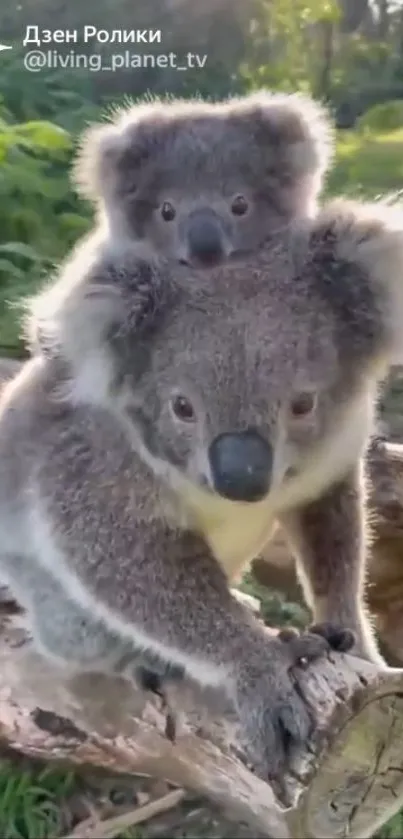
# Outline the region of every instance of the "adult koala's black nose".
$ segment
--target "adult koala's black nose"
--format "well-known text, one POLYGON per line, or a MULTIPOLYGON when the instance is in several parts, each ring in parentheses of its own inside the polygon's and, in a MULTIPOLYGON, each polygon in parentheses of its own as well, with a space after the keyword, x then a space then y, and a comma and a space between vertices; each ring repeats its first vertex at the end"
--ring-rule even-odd
POLYGON ((201 212, 196 214, 191 220, 188 232, 188 244, 190 261, 203 266, 211 266, 219 263, 225 257, 222 238, 222 233, 218 219, 215 219, 213 215, 201 212))
POLYGON ((218 436, 210 446, 209 457, 215 489, 222 496, 234 501, 255 502, 261 500, 268 492, 271 480, 273 459, 272 447, 255 430, 247 430, 239 433, 225 433, 218 436))

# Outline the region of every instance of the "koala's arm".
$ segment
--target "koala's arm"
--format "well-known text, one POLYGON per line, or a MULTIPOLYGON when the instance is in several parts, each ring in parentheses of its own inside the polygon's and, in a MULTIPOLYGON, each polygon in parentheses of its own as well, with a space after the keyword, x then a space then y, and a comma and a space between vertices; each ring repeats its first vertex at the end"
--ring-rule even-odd
POLYGON ((367 530, 365 489, 360 467, 356 467, 344 480, 331 487, 321 498, 283 516, 281 520, 296 558, 298 571, 306 599, 313 612, 315 621, 333 623, 353 630, 357 639, 353 653, 381 664, 382 660, 378 650, 370 620, 365 607, 365 575, 367 530))

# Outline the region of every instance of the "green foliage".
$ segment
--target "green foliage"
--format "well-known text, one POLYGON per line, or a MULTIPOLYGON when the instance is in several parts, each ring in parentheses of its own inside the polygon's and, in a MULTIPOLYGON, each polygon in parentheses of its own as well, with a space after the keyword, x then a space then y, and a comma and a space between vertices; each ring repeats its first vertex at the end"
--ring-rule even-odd
POLYGON ((288 600, 280 593, 269 589, 257 583, 251 573, 246 573, 239 588, 247 594, 250 594, 259 599, 261 603, 261 614, 263 619, 268 626, 293 626, 301 628, 307 625, 309 618, 309 612, 297 604, 288 600))
POLYGON ((0 344, 17 352, 21 349, 18 338, 18 309, 15 305, 23 296, 34 291, 46 273, 62 258, 78 237, 86 231, 88 226, 88 210, 82 206, 71 190, 68 174, 74 143, 71 134, 60 126, 44 120, 31 120, 24 123, 8 122, 0 112, 0 344))
POLYGON ((372 198, 382 194, 400 192, 403 188, 403 129, 394 132, 378 134, 374 133, 345 131, 339 132, 337 146, 336 160, 328 180, 327 191, 331 194, 337 194, 341 193, 372 198))
POLYGON ((392 100, 378 104, 367 110, 359 119, 357 123, 357 127, 359 131, 368 132, 389 133, 403 127, 403 100, 392 100))
POLYGON ((399 813, 392 819, 388 823, 376 836, 380 839, 400 839, 403 835, 403 813, 399 813))
POLYGON ((318 50, 312 50, 312 44, 318 41, 318 29, 321 23, 338 21, 340 11, 337 0, 283 0, 262 0, 257 5, 251 25, 252 37, 250 41, 248 54, 240 66, 240 74, 249 88, 254 89, 264 86, 274 89, 288 92, 296 88, 307 89, 315 87, 315 80, 318 70, 318 50))
POLYGON ((74 786, 74 777, 72 773, 58 772, 53 768, 38 770, 28 767, 23 771, 6 762, 1 762, 0 767, 0 833, 8 839, 46 839, 60 835, 61 821, 61 806, 66 796, 70 794, 74 786))
POLYGON ((97 96, 94 89, 93 78, 90 73, 81 70, 55 69, 45 69, 40 72, 27 72, 23 60, 26 50, 22 50, 21 43, 15 42, 11 51, 1 53, 0 70, 0 82, 1 100, 7 109, 5 117, 8 121, 23 122, 40 119, 49 121, 73 132, 80 130, 84 122, 95 119, 101 105, 108 102, 107 98, 97 96))

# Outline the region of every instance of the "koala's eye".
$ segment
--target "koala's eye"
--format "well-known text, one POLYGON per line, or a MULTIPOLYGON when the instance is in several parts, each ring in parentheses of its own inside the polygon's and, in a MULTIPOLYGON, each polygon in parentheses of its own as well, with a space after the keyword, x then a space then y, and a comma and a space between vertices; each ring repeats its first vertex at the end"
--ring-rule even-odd
POLYGON ((317 401, 316 394, 307 390, 306 392, 302 392, 293 397, 290 404, 289 409, 290 416, 294 419, 298 420, 307 417, 313 413, 316 407, 317 401))
POLYGON ((164 221, 172 221, 175 217, 176 213, 175 209, 171 203, 167 201, 162 203, 161 211, 161 215, 164 221))
POLYGON ((247 213, 249 206, 247 201, 245 197, 240 194, 234 198, 231 206, 231 210, 234 215, 241 216, 247 213))
POLYGON ((174 415, 181 421, 190 423, 195 421, 196 417, 194 409, 192 404, 187 397, 180 395, 174 397, 171 404, 174 415))

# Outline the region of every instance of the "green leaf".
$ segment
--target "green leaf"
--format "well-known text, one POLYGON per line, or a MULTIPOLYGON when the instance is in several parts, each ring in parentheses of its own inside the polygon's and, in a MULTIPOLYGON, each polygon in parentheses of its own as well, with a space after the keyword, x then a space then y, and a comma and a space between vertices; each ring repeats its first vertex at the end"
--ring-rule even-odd
POLYGON ((5 254, 12 254, 24 257, 34 261, 41 261, 41 258, 37 252, 31 246, 21 242, 9 242, 0 244, 0 253, 5 254))
POLYGON ((38 147, 43 149, 56 150, 56 149, 69 150, 72 146, 72 140, 68 132, 59 126, 47 121, 36 120, 15 126, 15 130, 19 137, 28 139, 38 147))
POLYGON ((9 260, 0 259, 0 274, 4 274, 11 275, 14 279, 21 280, 25 275, 25 271, 17 266, 9 260))

